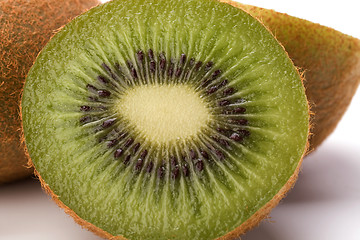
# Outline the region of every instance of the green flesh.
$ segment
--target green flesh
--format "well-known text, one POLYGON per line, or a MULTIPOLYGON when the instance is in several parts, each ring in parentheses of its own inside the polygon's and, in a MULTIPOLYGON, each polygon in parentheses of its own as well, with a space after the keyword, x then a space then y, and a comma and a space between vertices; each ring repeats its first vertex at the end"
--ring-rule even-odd
MULTIPOLYGON (((37 171, 62 202, 83 219, 114 235, 121 235, 130 239, 210 239, 222 236, 244 222, 276 195, 294 172, 305 150, 308 130, 308 107, 300 77, 285 52, 269 32, 257 21, 241 10, 216 1, 180 0, 161 1, 149 0, 116 0, 91 10, 68 24, 52 39, 39 56, 28 75, 22 99, 22 115, 26 145, 37 171), (102 88, 96 77, 100 75, 112 78, 102 65, 104 63, 113 68, 116 62, 126 68, 128 59, 136 64, 136 52, 141 49, 147 56, 147 50, 152 49, 155 55, 166 51, 166 58, 178 59, 184 52, 187 66, 191 57, 203 62, 214 61, 214 69, 222 69, 222 75, 245 101, 239 104, 247 109, 243 115, 249 122, 244 128, 252 133, 240 143, 233 143, 229 149, 222 148, 227 157, 224 161, 205 162, 204 171, 198 172, 192 164, 189 178, 182 175, 174 181, 168 169, 161 180, 156 172, 134 172, 134 162, 128 166, 114 158, 114 148, 107 147, 99 138, 112 130, 96 131, 96 127, 104 121, 114 117, 119 119, 115 125, 124 127, 132 134, 136 134, 136 122, 125 123, 119 105, 122 95, 121 91, 113 90, 111 97, 101 99, 108 110, 94 114, 99 119, 94 122, 84 124, 79 121, 84 114, 79 106, 99 104, 90 102, 87 84, 102 88)), ((136 140, 143 142, 139 151, 149 148, 149 154, 157 167, 170 156, 166 143, 155 144, 140 135, 136 140)), ((189 81, 149 74, 148 82, 174 83, 194 88, 199 85, 199 78, 191 77, 189 81)), ((198 131, 206 133, 220 122, 211 97, 201 96, 209 109, 210 114, 206 127, 198 131)), ((189 139, 172 144, 171 154, 181 151, 185 154, 189 152, 189 139)), ((132 79, 128 72, 123 79, 132 79)), ((193 90, 200 95, 204 92, 193 90)))

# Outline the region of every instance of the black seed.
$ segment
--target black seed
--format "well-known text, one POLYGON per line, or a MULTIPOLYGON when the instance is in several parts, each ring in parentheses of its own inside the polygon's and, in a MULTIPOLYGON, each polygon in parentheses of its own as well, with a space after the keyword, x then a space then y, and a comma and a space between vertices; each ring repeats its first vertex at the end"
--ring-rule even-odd
POLYGON ((114 118, 106 120, 102 123, 102 127, 104 128, 107 128, 111 126, 115 123, 116 119, 117 118, 114 118))
POLYGON ((202 65, 204 63, 200 61, 196 63, 195 67, 195 71, 198 71, 202 65))
POLYGON ((131 155, 127 155, 124 161, 124 164, 127 165, 129 164, 131 157, 131 155))
POLYGON ((102 66, 111 77, 112 78, 115 80, 117 80, 117 78, 115 74, 113 73, 111 69, 107 64, 103 63, 102 66))
POLYGON ((109 74, 111 71, 111 70, 109 66, 107 64, 103 63, 102 66, 109 74))
POLYGON ((150 59, 150 60, 154 60, 154 53, 152 49, 149 49, 148 54, 148 55, 150 59))
POLYGON ((184 176, 188 177, 190 174, 189 168, 187 163, 185 163, 182 168, 184 176))
POLYGON ((166 170, 164 165, 161 165, 158 170, 158 175, 161 180, 163 178, 165 174, 165 170, 166 170))
POLYGON ((204 157, 203 158, 208 160, 209 158, 209 156, 207 152, 203 150, 200 150, 200 154, 204 157))
POLYGON ((216 86, 211 87, 208 91, 208 94, 211 94, 217 91, 218 89, 218 87, 216 86))
POLYGON ((114 157, 117 159, 120 158, 120 157, 123 153, 123 149, 119 148, 121 149, 117 149, 114 153, 114 157))
POLYGON ((109 81, 106 77, 99 75, 97 78, 100 82, 104 84, 108 84, 109 82, 109 81))
POLYGON ((176 158, 173 156, 170 157, 170 162, 172 167, 175 167, 177 164, 176 158))
POLYGON ((136 143, 133 148, 133 153, 135 154, 138 150, 140 146, 140 143, 136 143))
POLYGON ((242 114, 246 112, 246 109, 243 107, 239 107, 235 108, 232 112, 235 114, 242 114))
POLYGON ((219 139, 219 143, 223 146, 225 147, 229 147, 230 145, 228 141, 224 139, 219 139))
POLYGON ((161 71, 164 71, 166 67, 166 61, 167 60, 164 59, 160 60, 160 67, 161 71))
POLYGON ((215 149, 215 153, 220 160, 224 160, 225 159, 225 155, 224 154, 221 150, 217 149, 215 149))
POLYGON ((221 128, 217 128, 217 131, 223 134, 227 134, 227 133, 229 130, 221 128))
POLYGON ((226 106, 231 104, 232 103, 228 100, 222 100, 218 102, 219 106, 226 106))
POLYGON ((153 162, 149 162, 149 164, 147 166, 146 170, 149 174, 152 170, 154 165, 153 162))
POLYGON ((107 144, 108 148, 111 148, 115 146, 119 141, 118 139, 113 139, 109 141, 107 141, 107 144))
POLYGON ((205 88, 206 87, 210 84, 212 80, 210 79, 206 79, 202 82, 201 86, 205 88))
POLYGON ((207 63, 205 67, 205 71, 207 72, 208 71, 212 68, 213 64, 214 63, 210 61, 210 62, 207 63))
POLYGON ((107 64, 103 63, 102 63, 101 67, 102 66, 108 73, 111 72, 111 70, 109 66, 107 64))
POLYGON ((180 170, 179 167, 180 166, 176 166, 171 172, 171 177, 172 179, 176 179, 179 175, 180 170))
POLYGON ((135 79, 137 79, 138 78, 137 73, 135 69, 133 64, 129 61, 128 60, 128 64, 130 71, 131 76, 135 79))
POLYGON ((134 140, 133 138, 129 138, 125 143, 124 147, 127 147, 125 148, 130 147, 131 144, 133 144, 134 140))
POLYGON ((137 53, 137 59, 140 64, 142 64, 144 59, 144 54, 142 50, 139 50, 137 53))
POLYGON ((149 67, 151 72, 154 73, 156 70, 156 63, 154 61, 150 61, 150 67, 149 67))
POLYGON ((131 69, 130 67, 131 76, 135 79, 139 78, 138 77, 137 73, 134 67, 132 67, 131 69))
POLYGON ((136 171, 140 171, 142 169, 143 163, 143 159, 139 158, 137 161, 136 166, 135 164, 135 169, 136 171))
POLYGON ((83 105, 85 106, 81 106, 80 109, 82 111, 86 112, 91 110, 91 107, 89 106, 83 105))
POLYGON ((212 79, 216 79, 221 73, 221 70, 219 69, 215 71, 212 75, 212 79))
POLYGON ((84 124, 87 123, 91 122, 91 117, 89 116, 84 116, 80 118, 80 123, 84 124))
POLYGON ((160 53, 159 57, 160 59, 160 67, 161 71, 164 71, 166 67, 166 58, 164 53, 160 53))
POLYGON ((232 95, 235 91, 235 89, 233 88, 228 88, 223 91, 223 95, 226 96, 232 95))
POLYGON ((247 125, 248 124, 248 120, 246 119, 237 119, 233 120, 230 120, 231 123, 239 125, 247 125))
POLYGON ((196 163, 195 165, 197 170, 200 171, 202 171, 204 169, 204 165, 203 161, 199 159, 196 163))
POLYGON ((250 136, 250 132, 248 130, 242 129, 241 130, 237 130, 238 133, 245 137, 250 136))
POLYGON ((88 90, 95 92, 99 91, 98 90, 96 87, 90 84, 86 84, 88 85, 86 86, 88 90))
POLYGON ((214 136, 210 137, 221 145, 225 147, 228 147, 229 145, 228 141, 224 140, 224 139, 214 136))
POLYGON ((219 88, 226 86, 228 84, 228 80, 226 79, 225 79, 219 84, 219 88))
POLYGON ((168 71, 168 75, 170 78, 173 74, 174 70, 174 65, 175 64, 171 63, 169 68, 168 71))
POLYGON ((192 160, 193 160, 197 158, 197 154, 192 148, 189 152, 189 155, 192 160))
POLYGON ((187 58, 185 54, 181 54, 180 60, 180 64, 183 65, 184 65, 185 61, 186 63, 186 58, 187 58))
POLYGON ((194 65, 195 61, 194 57, 193 59, 192 57, 189 62, 189 65, 192 66, 194 65))
POLYGON ((176 71, 175 75, 176 77, 180 77, 181 73, 182 73, 182 69, 180 68, 179 67, 176 71))
POLYGON ((99 90, 97 92, 100 97, 108 97, 112 94, 108 91, 103 89, 99 90))
POLYGON ((148 152, 149 151, 145 150, 142 152, 140 157, 143 159, 145 159, 146 155, 147 157, 148 152))
POLYGON ((237 142, 240 142, 244 139, 237 133, 232 133, 230 137, 229 138, 237 142))

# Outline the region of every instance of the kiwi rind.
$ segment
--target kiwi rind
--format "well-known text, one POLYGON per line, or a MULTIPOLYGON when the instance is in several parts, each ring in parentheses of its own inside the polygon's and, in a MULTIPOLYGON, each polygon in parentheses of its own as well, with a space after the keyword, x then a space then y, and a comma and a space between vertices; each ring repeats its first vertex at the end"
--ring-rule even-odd
MULTIPOLYGON (((303 149, 299 150, 299 156, 296 156, 296 165, 293 166, 292 170, 292 175, 289 175, 289 179, 286 179, 283 186, 279 188, 279 192, 275 194, 272 197, 259 212, 254 215, 239 229, 234 230, 228 237, 230 237, 238 232, 243 231, 249 227, 257 222, 266 215, 270 209, 275 205, 284 194, 291 186, 293 182, 297 175, 297 172, 301 162, 302 157, 305 151, 305 145, 303 149)), ((107 234, 106 232, 82 219, 72 210, 63 203, 63 193, 61 197, 56 196, 57 193, 50 189, 52 184, 48 185, 49 182, 45 183, 48 173, 43 171, 40 173, 36 172, 40 179, 45 189, 53 196, 54 200, 70 214, 74 217, 76 221, 93 231, 105 237, 109 238, 118 239, 122 239, 122 237, 112 237, 111 234, 107 234), (45 175, 45 178, 42 177, 45 175)), ((23 95, 23 103, 22 114, 24 117, 24 110, 28 111, 27 107, 31 97, 31 93, 25 89, 25 93, 30 95, 23 95)), ((301 80, 294 67, 291 71, 295 73, 296 72, 298 83, 301 87, 301 80)), ((50 43, 39 56, 38 61, 43 61, 40 60, 45 53, 48 49, 47 49, 51 43, 50 43)), ((24 127, 25 138, 30 125, 24 127)), ((34 153, 30 148, 30 155, 35 161, 37 157, 34 158, 34 153)), ((54 39, 61 38, 61 31, 54 39)), ((35 73, 34 67, 30 72, 30 76, 35 73)), ((26 138, 28 147, 29 139, 31 144, 31 138, 28 137, 26 138)), ((286 59, 288 60, 286 53, 283 53, 286 59)), ((303 96, 301 102, 305 100, 305 96, 303 96)), ((31 148, 34 149, 34 145, 30 144, 31 148)), ((300 92, 304 90, 302 87, 299 90, 300 92)), ((25 115, 30 113, 25 111, 25 115)), ((307 118, 304 124, 307 124, 307 118)), ((308 133, 306 128, 304 132, 308 133)), ((304 143, 306 142, 306 138, 304 138, 304 143)), ((38 167, 36 161, 35 166, 38 167)), ((68 169, 68 171, 72 171, 72 169, 68 169)), ((307 104, 301 107, 307 106, 307 104)), ((230 11, 235 11, 234 9, 230 11)), ((74 21, 75 23, 78 19, 74 21)), ((64 29, 68 28, 66 26, 64 29)), ((25 122, 30 119, 25 120, 25 122)))
POLYGON ((311 131, 309 152, 315 150, 335 129, 338 123, 346 111, 360 83, 360 40, 328 27, 272 10, 244 4, 229 0, 220 0, 222 1, 245 10, 260 21, 273 32, 275 36, 283 45, 296 66, 300 68, 304 75, 304 84, 309 102, 311 106, 312 115, 311 119, 312 127, 311 131))
POLYGON ((9 0, 0 2, 0 24, 1 28, 0 37, 0 66, 1 72, 0 87, 0 184, 9 182, 29 176, 34 171, 27 167, 27 158, 21 138, 21 123, 19 113, 19 108, 21 93, 25 79, 27 73, 42 48, 56 31, 73 18, 99 3, 97 0, 50 0, 46 1, 30 0, 9 0))

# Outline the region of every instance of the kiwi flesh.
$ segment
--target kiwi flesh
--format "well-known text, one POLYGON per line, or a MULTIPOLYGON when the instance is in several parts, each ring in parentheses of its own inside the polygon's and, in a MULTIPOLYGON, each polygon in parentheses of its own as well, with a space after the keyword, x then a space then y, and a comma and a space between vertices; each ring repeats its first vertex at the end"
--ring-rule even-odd
POLYGON ((246 5, 232 1, 226 0, 221 0, 246 11, 257 18, 273 32, 278 40, 282 43, 295 65, 299 67, 304 71, 306 94, 311 105, 311 111, 314 113, 311 120, 312 126, 309 151, 314 150, 333 132, 341 118, 345 112, 360 83, 360 40, 330 28, 305 20, 272 10, 246 5))
POLYGON ((270 212, 295 182, 303 156, 306 152, 309 123, 308 105, 301 77, 281 45, 261 23, 242 10, 214 0, 115 0, 92 9, 69 23, 58 32, 39 54, 26 79, 21 106, 25 142, 29 155, 44 188, 62 208, 80 224, 101 236, 111 239, 231 239, 253 227, 270 212))
POLYGON ((16 180, 30 175, 34 171, 26 167, 27 163, 27 158, 21 140, 21 126, 19 113, 20 97, 25 80, 26 75, 41 49, 55 32, 59 28, 65 24, 72 18, 80 14, 98 3, 96 0, 80 0, 76 1, 70 0, 49 0, 45 1, 39 0, 8 0, 0 2, 0 67, 1 78, 0 79, 0 184, 16 180))

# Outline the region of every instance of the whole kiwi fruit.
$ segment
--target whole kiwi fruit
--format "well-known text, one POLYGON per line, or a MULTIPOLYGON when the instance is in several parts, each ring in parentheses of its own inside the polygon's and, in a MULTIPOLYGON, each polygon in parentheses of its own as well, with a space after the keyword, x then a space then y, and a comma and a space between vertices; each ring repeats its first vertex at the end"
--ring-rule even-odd
POLYGON ((230 0, 220 0, 240 8, 257 18, 273 32, 276 37, 283 45, 296 66, 301 68, 304 73, 306 94, 310 103, 313 114, 311 120, 312 125, 309 151, 313 150, 317 147, 333 132, 341 118, 345 112, 360 83, 360 40, 340 32, 328 27, 272 10, 257 7, 243 4, 230 0))
POLYGON ((282 46, 262 24, 243 10, 215 0, 114 0, 92 9, 72 21, 61 29, 42 50, 28 74, 22 95, 21 110, 24 138, 29 155, 44 188, 62 208, 80 224, 101 236, 111 239, 232 239, 254 226, 264 218, 294 184, 307 147, 309 128, 309 109, 301 77, 282 46))
POLYGON ((26 167, 27 163, 27 158, 21 140, 21 126, 19 114, 20 97, 26 75, 35 60, 36 57, 42 48, 56 31, 70 20, 99 2, 95 0, 8 0, 0 2, 0 75, 0 169, 0 184, 22 178, 30 175, 34 171, 26 167))

